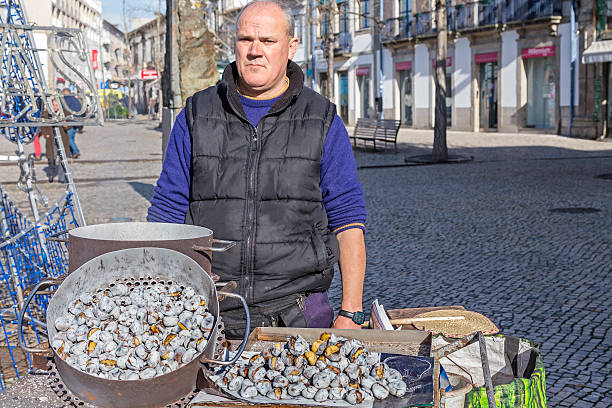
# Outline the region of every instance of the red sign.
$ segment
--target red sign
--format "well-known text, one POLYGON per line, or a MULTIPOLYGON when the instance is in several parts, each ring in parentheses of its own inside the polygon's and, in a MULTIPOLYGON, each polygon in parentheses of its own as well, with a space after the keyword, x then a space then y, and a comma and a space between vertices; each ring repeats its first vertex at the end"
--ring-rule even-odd
POLYGON ((395 65, 395 70, 398 71, 411 70, 412 68, 412 61, 407 61, 403 62, 397 62, 395 65))
MULTIPOLYGON (((448 67, 452 66, 452 57, 447 57, 446 62, 446 66, 448 67)), ((432 60, 432 67, 436 68, 436 60, 434 57, 432 60)))
POLYGON ((92 49, 92 66, 93 70, 97 70, 98 68, 98 50, 94 49, 92 49))
POLYGON ((141 79, 152 79, 157 78, 158 74, 157 74, 156 70, 146 69, 140 71, 140 75, 141 79))
POLYGON ((555 46, 549 46, 545 47, 528 48, 522 49, 522 58, 535 58, 544 57, 555 56, 555 46))
POLYGON ((475 63, 479 64, 484 63, 493 62, 497 62, 498 60, 498 53, 496 52, 489 52, 487 53, 481 53, 475 54, 475 63))
POLYGON ((357 76, 369 76, 370 74, 370 67, 368 66, 359 66, 361 67, 357 67, 355 74, 357 76))

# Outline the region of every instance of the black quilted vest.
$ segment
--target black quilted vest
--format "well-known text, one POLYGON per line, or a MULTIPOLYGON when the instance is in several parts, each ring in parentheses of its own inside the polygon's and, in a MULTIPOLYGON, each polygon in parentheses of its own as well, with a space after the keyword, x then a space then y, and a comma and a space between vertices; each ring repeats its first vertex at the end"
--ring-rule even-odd
MULTIPOLYGON (((235 62, 224 69, 223 80, 218 85, 199 92, 186 101, 186 114, 192 145, 190 200, 186 223, 204 226, 213 230, 215 238, 236 241, 237 245, 225 253, 214 253, 213 270, 223 281, 236 280, 239 291, 250 305, 277 304, 276 300, 310 292, 327 290, 332 281, 334 264, 338 258, 338 244, 334 234, 329 230, 320 184, 320 163, 325 138, 336 113, 335 106, 325 98, 303 85, 303 74, 298 66, 290 60, 287 71, 291 85, 255 128, 249 123, 242 107, 235 85, 237 74, 235 62)), ((222 303, 222 310, 232 309, 238 305, 230 299, 222 303)))

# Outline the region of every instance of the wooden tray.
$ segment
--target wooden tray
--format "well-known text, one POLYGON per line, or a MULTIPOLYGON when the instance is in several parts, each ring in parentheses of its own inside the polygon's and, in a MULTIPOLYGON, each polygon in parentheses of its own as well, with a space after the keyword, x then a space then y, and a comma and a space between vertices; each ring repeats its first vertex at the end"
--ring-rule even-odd
MULTIPOLYGON (((339 336, 356 339, 362 342, 368 351, 410 355, 430 356, 431 338, 430 333, 416 330, 396 331, 331 329, 282 328, 269 327, 258 327, 251 332, 245 351, 260 351, 274 342, 285 341, 290 336, 299 334, 310 342, 318 339, 323 332, 333 333, 339 336)), ((245 407, 264 408, 276 408, 280 407, 293 408, 308 408, 304 405, 286 404, 276 404, 272 403, 262 404, 247 403, 239 401, 222 401, 226 398, 218 398, 220 401, 200 401, 198 395, 187 407, 202 408, 206 407, 225 408, 245 407)), ((238 346, 239 342, 232 341, 232 345, 238 346)))

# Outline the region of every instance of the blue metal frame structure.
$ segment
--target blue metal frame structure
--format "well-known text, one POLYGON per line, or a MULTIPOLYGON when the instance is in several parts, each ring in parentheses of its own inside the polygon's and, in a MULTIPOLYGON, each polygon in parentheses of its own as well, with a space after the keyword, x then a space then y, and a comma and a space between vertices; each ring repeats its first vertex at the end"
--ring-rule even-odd
MULTIPOLYGON (((19 344, 17 324, 26 289, 44 279, 60 277, 68 271, 67 245, 55 239, 70 229, 86 224, 83 215, 70 170, 58 126, 102 124, 101 111, 91 65, 81 30, 30 26, 21 0, 0 0, 0 115, 0 131, 9 141, 16 143, 21 173, 18 185, 28 196, 33 217, 29 220, 9 197, 0 183, 0 326, 0 346, 5 346, 11 359, 12 371, 6 357, 0 361, 0 391, 4 389, 6 381, 21 377, 32 369, 32 359, 28 353, 16 348, 19 344), (55 145, 68 182, 65 193, 53 206, 47 207, 46 199, 37 186, 33 160, 25 156, 24 145, 33 141, 40 126, 53 126, 55 145), (65 77, 72 80, 83 102, 81 110, 77 112, 69 108, 64 97, 56 89, 50 89, 41 68, 38 52, 47 51, 49 62, 65 77), (32 33, 38 30, 47 34, 47 48, 35 44, 32 33), (71 58, 79 64, 88 64, 89 72, 83 72, 72 65, 71 58), (39 214, 38 203, 49 209, 45 214, 39 214)), ((25 343, 40 342, 46 328, 45 315, 50 295, 36 296, 26 313, 25 343)))

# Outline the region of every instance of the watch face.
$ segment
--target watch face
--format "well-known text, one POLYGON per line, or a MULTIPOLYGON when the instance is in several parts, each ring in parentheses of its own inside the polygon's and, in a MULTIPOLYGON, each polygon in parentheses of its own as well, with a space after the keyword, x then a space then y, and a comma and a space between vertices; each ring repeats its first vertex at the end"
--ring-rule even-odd
POLYGON ((354 312, 353 319, 352 319, 355 323, 360 325, 364 323, 365 321, 365 315, 363 312, 357 311, 358 312, 354 312))

